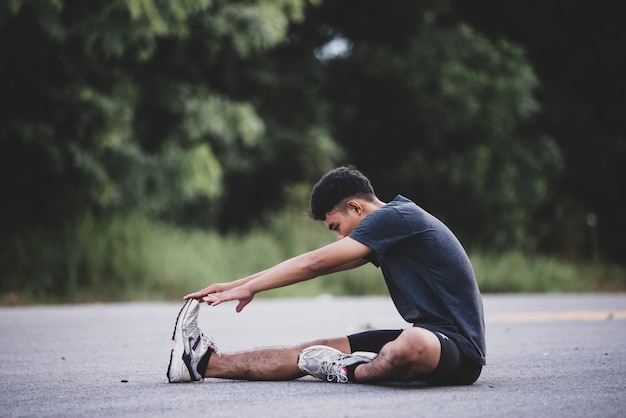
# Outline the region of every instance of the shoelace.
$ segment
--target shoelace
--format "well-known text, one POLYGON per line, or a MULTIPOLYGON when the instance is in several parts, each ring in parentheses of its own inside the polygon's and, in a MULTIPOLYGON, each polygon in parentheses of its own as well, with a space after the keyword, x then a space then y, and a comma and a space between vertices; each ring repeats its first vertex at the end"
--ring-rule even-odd
POLYGON ((206 344, 207 344, 208 348, 220 357, 221 357, 221 354, 219 349, 213 339, 208 337, 201 333, 201 337, 206 344))
POLYGON ((337 362, 326 361, 322 363, 321 368, 329 382, 333 382, 336 381, 340 383, 348 383, 347 371, 341 362, 345 357, 341 357, 337 362))

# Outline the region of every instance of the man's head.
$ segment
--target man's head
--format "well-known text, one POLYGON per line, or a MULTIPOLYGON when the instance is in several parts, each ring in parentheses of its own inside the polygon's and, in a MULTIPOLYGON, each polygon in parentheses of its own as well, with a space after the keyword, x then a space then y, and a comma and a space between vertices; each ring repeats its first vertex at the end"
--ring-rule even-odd
POLYGON ((335 209, 346 210, 346 208, 338 208, 339 204, 347 201, 352 198, 358 198, 372 203, 376 198, 372 185, 367 178, 359 171, 352 167, 340 167, 332 170, 322 177, 313 188, 310 199, 310 214, 313 219, 318 220, 325 220, 327 213, 335 209))

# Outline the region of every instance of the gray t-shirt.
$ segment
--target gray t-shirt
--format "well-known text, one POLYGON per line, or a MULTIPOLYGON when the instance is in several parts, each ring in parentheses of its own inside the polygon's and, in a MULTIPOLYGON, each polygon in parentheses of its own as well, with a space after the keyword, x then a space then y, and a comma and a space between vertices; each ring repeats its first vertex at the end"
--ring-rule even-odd
POLYGON ((479 364, 485 364, 485 338, 483 305, 472 266, 464 249, 453 233, 443 223, 408 199, 399 195, 395 199, 366 217, 349 236, 373 250, 368 260, 381 269, 392 299, 400 314, 406 321, 434 331, 442 332, 455 342, 461 351, 479 364))

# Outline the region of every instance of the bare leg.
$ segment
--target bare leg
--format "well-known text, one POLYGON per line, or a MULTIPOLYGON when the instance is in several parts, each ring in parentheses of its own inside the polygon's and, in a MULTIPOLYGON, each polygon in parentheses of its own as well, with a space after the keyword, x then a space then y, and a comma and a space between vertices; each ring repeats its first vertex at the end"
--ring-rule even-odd
POLYGON ((303 348, 314 345, 328 345, 346 353, 350 353, 350 345, 347 337, 336 338, 319 340, 294 347, 282 348, 267 348, 232 354, 212 355, 207 366, 205 377, 247 380, 290 380, 305 376, 297 366, 298 355, 303 348))
POLYGON ((417 379, 421 374, 428 373, 434 370, 438 365, 441 353, 441 345, 438 338, 430 331, 422 328, 414 327, 404 330, 397 339, 386 344, 381 350, 378 356, 372 362, 359 365, 355 370, 355 378, 357 382, 370 383, 384 381, 409 381, 417 379))

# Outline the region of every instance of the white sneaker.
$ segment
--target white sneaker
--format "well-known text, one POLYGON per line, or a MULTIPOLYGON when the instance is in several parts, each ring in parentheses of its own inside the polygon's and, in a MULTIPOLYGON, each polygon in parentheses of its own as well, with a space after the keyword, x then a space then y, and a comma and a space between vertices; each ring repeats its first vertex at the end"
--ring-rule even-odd
POLYGON ((220 354, 213 340, 203 335, 197 324, 197 320, 200 303, 194 299, 190 299, 184 305, 178 315, 175 326, 172 339, 174 342, 167 373, 169 383, 182 383, 203 380, 204 370, 200 373, 197 369, 199 364, 204 356, 209 351, 220 354))
POLYGON ((367 363, 373 360, 377 355, 376 353, 364 352, 357 352, 350 354, 346 354, 332 347, 321 345, 317 345, 303 349, 300 354, 298 360, 298 366, 301 371, 310 375, 329 382, 347 383, 349 381, 348 376, 347 366, 353 365, 357 363, 367 363))

